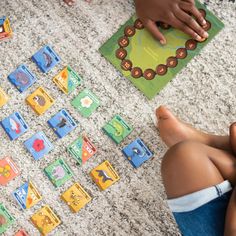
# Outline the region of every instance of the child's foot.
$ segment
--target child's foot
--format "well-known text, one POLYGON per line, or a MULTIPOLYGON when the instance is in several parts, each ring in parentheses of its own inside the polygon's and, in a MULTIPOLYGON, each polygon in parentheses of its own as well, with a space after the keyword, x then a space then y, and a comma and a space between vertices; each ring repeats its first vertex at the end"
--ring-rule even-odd
POLYGON ((230 127, 230 141, 231 147, 233 151, 233 152, 236 156, 236 123, 233 123, 230 127))
POLYGON ((156 114, 158 121, 158 128, 162 139, 168 147, 170 147, 182 141, 190 140, 204 143, 208 143, 208 135, 199 131, 188 125, 182 122, 172 114, 170 110, 163 106, 161 106, 156 110, 156 114))
POLYGON ((72 6, 75 5, 76 1, 77 0, 64 0, 64 1, 68 6, 72 6))

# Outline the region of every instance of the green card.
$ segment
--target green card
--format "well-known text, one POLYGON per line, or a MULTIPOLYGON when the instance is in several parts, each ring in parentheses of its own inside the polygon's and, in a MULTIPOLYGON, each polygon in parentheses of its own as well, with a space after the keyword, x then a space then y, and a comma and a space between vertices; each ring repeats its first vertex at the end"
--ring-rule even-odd
POLYGON ((73 92, 76 88, 77 87, 80 85, 81 85, 82 81, 81 77, 72 69, 71 68, 70 66, 67 66, 68 74, 68 93, 69 93, 73 92))
POLYGON ((4 204, 0 204, 0 234, 4 233, 10 226, 14 223, 15 219, 14 217, 10 215, 10 214, 7 210, 3 205, 4 204))
POLYGON ((45 174, 46 174, 55 187, 59 187, 62 185, 71 178, 73 177, 73 173, 69 166, 66 163, 66 162, 61 158, 57 160, 44 169, 45 174))
POLYGON ((100 49, 101 54, 109 61, 127 78, 140 90, 146 95, 148 99, 152 98, 164 88, 168 82, 174 78, 179 71, 181 71, 194 56, 200 53, 200 50, 209 43, 224 26, 220 20, 203 5, 196 1, 196 5, 200 10, 201 13, 205 18, 207 22, 205 29, 210 37, 203 42, 197 42, 184 33, 165 24, 159 23, 160 31, 163 33, 167 40, 167 44, 163 46, 156 40, 150 34, 144 27, 141 21, 134 16, 125 23, 100 49))
POLYGON ((118 115, 117 115, 102 128, 105 133, 116 143, 118 144, 121 142, 132 132, 133 128, 125 122, 123 118, 118 115))
POLYGON ((82 151, 83 139, 84 138, 80 137, 77 139, 67 147, 67 151, 71 154, 76 161, 77 161, 78 165, 82 165, 82 151))
POLYGON ((100 103, 100 102, 96 95, 93 94, 90 90, 86 89, 85 89, 73 100, 72 100, 71 104, 79 111, 82 116, 87 117, 88 117, 99 107, 100 103))

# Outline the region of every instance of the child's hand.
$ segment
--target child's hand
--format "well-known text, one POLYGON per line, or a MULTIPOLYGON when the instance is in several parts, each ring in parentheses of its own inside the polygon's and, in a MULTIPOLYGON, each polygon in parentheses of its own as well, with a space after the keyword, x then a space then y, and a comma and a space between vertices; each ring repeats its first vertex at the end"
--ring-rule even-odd
POLYGON ((172 26, 186 33, 198 41, 202 41, 202 39, 208 37, 208 33, 204 31, 204 30, 201 26, 205 25, 206 22, 201 14, 195 6, 194 0, 135 0, 136 11, 137 15, 143 23, 146 28, 150 31, 155 38, 159 40, 161 44, 165 44, 166 40, 162 33, 159 30, 155 23, 155 22, 160 21, 172 26), (195 19, 191 17, 192 14, 195 18, 195 19))

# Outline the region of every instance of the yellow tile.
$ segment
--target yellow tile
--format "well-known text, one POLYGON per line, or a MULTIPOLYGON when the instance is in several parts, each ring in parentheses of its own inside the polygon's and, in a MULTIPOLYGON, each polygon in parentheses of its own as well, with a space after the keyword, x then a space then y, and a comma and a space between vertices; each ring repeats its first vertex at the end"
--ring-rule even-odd
POLYGON ((61 222, 60 219, 59 219, 48 205, 46 205, 43 207, 32 216, 31 219, 32 222, 42 235, 46 235, 56 228, 61 222))
POLYGON ((112 185, 120 179, 118 175, 114 169, 109 162, 107 160, 95 168, 90 172, 90 174, 93 180, 98 186, 101 190, 105 190, 106 189, 112 185))
POLYGON ((2 88, 0 88, 0 108, 3 106, 8 102, 9 98, 2 88))
POLYGON ((10 22, 9 18, 6 18, 5 22, 4 23, 4 28, 7 34, 8 32, 9 36, 12 36, 13 31, 12 30, 11 25, 10 27, 10 22))
POLYGON ((88 203, 91 201, 91 197, 89 195, 82 187, 79 183, 76 183, 73 185, 66 191, 61 195, 61 197, 68 205, 72 211, 76 213, 88 203))
POLYGON ((26 207, 27 209, 30 208, 35 205, 40 201, 42 200, 42 196, 41 195, 38 191, 35 185, 30 181, 29 180, 28 190, 28 194, 26 203, 26 207))
POLYGON ((38 115, 41 115, 47 111, 54 103, 54 99, 46 92, 44 88, 40 87, 38 89, 26 98, 26 101, 31 107, 38 115))

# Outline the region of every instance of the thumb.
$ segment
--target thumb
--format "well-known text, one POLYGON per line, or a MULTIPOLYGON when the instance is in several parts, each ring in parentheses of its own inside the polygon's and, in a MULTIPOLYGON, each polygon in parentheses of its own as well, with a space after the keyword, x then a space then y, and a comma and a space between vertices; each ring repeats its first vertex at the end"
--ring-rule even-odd
POLYGON ((155 22, 149 19, 145 20, 144 19, 143 23, 145 27, 154 37, 155 38, 163 45, 167 44, 166 43, 166 40, 164 36, 160 31, 157 26, 155 22))
POLYGON ((236 122, 232 124, 231 123, 230 130, 230 141, 231 147, 233 151, 234 154, 236 154, 236 122))

